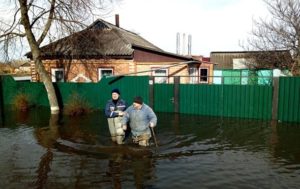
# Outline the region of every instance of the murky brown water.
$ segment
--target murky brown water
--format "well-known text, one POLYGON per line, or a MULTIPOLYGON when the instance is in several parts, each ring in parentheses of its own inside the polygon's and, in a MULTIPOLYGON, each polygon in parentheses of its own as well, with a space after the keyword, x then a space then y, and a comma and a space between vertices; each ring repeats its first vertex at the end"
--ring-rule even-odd
POLYGON ((0 121, 0 188, 6 189, 33 188, 70 189, 105 188, 226 188, 298 188, 300 184, 300 124, 275 124, 252 120, 228 119, 172 114, 158 114, 159 121, 156 130, 156 135, 159 142, 159 148, 142 148, 127 144, 120 146, 111 143, 106 120, 102 112, 96 112, 90 115, 78 118, 62 117, 48 117, 50 112, 41 109, 25 114, 10 111, 6 111, 0 121))

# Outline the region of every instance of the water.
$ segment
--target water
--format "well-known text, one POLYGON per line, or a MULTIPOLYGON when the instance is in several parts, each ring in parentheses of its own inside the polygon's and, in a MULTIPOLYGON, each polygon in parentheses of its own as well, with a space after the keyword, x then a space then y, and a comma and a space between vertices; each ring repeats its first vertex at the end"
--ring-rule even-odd
POLYGON ((251 120, 231 119, 162 113, 158 114, 159 123, 155 131, 160 147, 143 148, 128 144, 120 146, 111 143, 107 124, 102 112, 96 112, 87 116, 77 118, 65 116, 50 117, 48 110, 38 109, 28 113, 20 113, 6 110, 0 122, 0 188, 6 189, 33 188, 70 189, 105 188, 210 188, 299 188, 300 184, 300 124, 280 124, 251 120))

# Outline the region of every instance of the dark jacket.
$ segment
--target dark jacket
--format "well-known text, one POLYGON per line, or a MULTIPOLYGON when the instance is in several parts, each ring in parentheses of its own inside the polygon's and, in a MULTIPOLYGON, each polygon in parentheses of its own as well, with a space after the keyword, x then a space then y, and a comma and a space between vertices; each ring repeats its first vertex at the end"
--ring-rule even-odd
POLYGON ((107 118, 111 118, 118 117, 118 115, 117 111, 125 111, 127 107, 127 105, 125 101, 121 99, 118 100, 116 104, 114 103, 112 99, 111 99, 107 101, 105 109, 105 114, 107 118), (113 111, 111 111, 111 107, 113 107, 113 111))

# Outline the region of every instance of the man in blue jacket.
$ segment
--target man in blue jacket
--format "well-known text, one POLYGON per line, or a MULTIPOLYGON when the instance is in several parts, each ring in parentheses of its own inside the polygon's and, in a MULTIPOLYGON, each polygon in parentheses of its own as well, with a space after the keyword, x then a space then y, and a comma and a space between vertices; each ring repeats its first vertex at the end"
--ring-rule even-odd
POLYGON ((116 88, 111 91, 112 95, 112 99, 108 100, 106 104, 105 110, 105 114, 107 118, 112 141, 117 143, 118 144, 123 144, 123 142, 125 135, 124 131, 122 128, 122 122, 121 124, 122 117, 126 108, 127 108, 126 102, 120 98, 120 93, 119 89, 116 88))
POLYGON ((151 131, 149 127, 155 127, 157 123, 157 117, 151 108, 142 101, 144 100, 140 97, 138 96, 134 98, 133 103, 124 113, 124 115, 122 121, 122 126, 123 130, 127 130, 127 125, 128 121, 131 129, 131 130, 133 141, 133 142, 138 144, 141 146, 149 146, 149 141, 151 137, 151 131))

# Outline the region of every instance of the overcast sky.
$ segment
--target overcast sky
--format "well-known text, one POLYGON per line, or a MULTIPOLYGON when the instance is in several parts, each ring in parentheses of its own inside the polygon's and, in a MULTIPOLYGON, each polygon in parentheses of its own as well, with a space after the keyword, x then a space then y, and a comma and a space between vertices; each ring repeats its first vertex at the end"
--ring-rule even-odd
POLYGON ((115 23, 114 14, 119 14, 120 18, 120 27, 137 33, 155 45, 166 51, 176 53, 176 36, 177 32, 192 35, 192 54, 208 56, 211 51, 233 51, 244 50, 239 46, 240 42, 245 42, 251 31, 253 18, 266 17, 267 11, 265 4, 260 0, 123 0, 121 4, 117 6, 111 15, 104 18, 108 22, 115 23))

